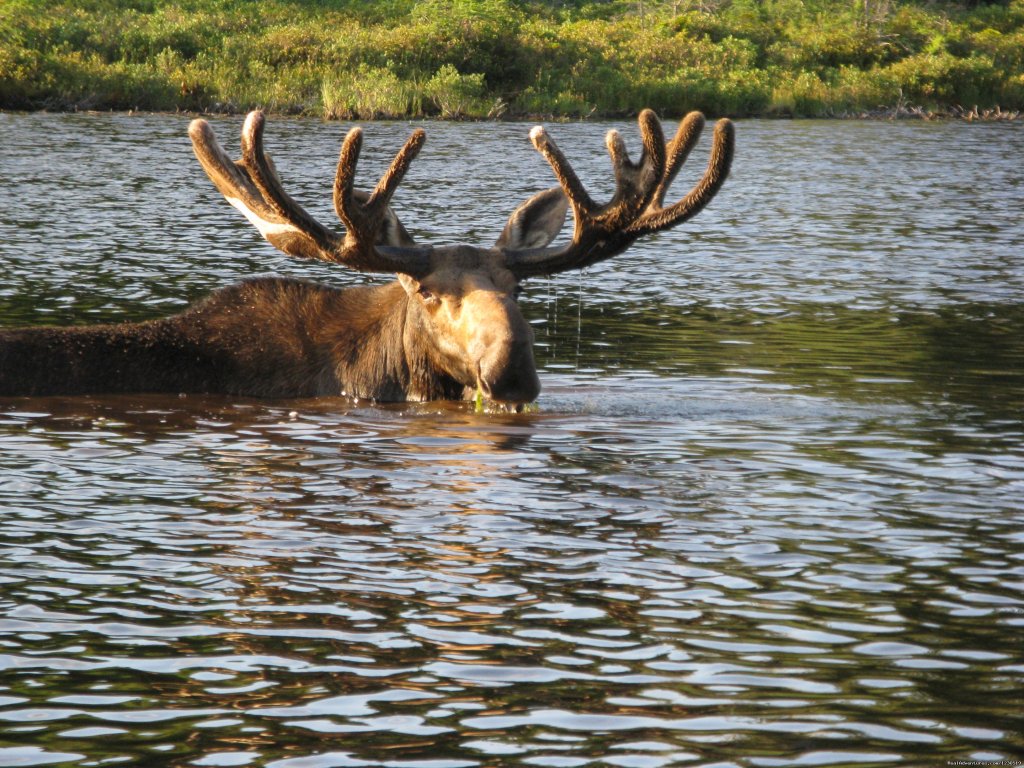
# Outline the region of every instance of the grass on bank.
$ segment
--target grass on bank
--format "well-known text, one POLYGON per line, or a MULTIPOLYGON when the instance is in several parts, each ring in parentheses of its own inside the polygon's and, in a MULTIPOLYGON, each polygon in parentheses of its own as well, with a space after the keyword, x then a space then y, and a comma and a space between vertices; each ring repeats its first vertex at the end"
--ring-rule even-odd
POLYGON ((694 108, 712 115, 837 116, 893 110, 1008 112, 1024 109, 1024 0, 973 2, 882 0, 604 0, 515 2, 511 0, 184 0, 0 0, 0 109, 111 109, 241 111, 255 108, 336 118, 549 116, 570 118, 631 114, 648 105, 669 117, 694 108))

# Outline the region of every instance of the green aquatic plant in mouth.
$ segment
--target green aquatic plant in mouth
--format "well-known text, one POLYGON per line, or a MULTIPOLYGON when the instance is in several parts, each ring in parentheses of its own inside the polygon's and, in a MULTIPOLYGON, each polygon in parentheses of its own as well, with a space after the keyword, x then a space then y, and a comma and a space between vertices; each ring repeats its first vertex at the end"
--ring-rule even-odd
POLYGON ((474 412, 479 414, 486 413, 538 413, 539 407, 536 402, 512 404, 514 403, 498 403, 486 400, 483 394, 482 388, 478 384, 474 400, 474 412))

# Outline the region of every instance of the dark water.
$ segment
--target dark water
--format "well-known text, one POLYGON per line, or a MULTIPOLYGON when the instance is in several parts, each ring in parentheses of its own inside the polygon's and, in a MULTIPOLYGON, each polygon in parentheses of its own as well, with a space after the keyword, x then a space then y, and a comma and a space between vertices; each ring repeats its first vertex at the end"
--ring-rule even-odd
MULTIPOLYGON (((480 416, 464 405, 375 406, 341 399, 276 402, 145 396, 0 400, 0 765, 396 766, 878 766, 1020 761, 1024 746, 1024 125, 740 122, 735 172, 714 205, 685 227, 587 272, 529 284, 524 309, 536 326, 544 389, 538 413, 480 416)), ((297 263, 272 250, 216 195, 192 158, 182 117, 0 115, 0 324, 74 323, 160 316, 245 275, 272 272, 347 284, 365 279, 328 266, 297 263)), ((396 201, 409 228, 427 241, 490 241, 518 200, 552 182, 521 125, 428 125, 429 143, 396 201)), ((267 135, 289 189, 325 222, 339 125, 272 120, 267 135)), ((610 191, 600 124, 554 126, 552 131, 597 195, 610 191)), ((368 127, 366 169, 379 170, 409 126, 368 127)), ((237 119, 217 124, 222 138, 237 136, 237 119)))

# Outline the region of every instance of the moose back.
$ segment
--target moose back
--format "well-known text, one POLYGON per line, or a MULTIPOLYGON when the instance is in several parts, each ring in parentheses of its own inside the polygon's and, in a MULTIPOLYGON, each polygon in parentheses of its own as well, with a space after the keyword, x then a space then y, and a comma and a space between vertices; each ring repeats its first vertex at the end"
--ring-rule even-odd
POLYGON ((263 143, 265 119, 261 112, 249 113, 242 130, 241 158, 234 162, 219 145, 207 121, 194 119, 189 130, 196 156, 217 188, 274 246, 291 256, 335 262, 356 270, 396 274, 397 280, 385 285, 338 289, 298 280, 260 277, 218 290, 178 315, 144 322, 86 326, 0 329, 0 396, 136 392, 200 392, 272 397, 345 395, 384 401, 470 399, 478 393, 493 401, 517 406, 534 400, 541 390, 533 354, 533 334, 516 301, 521 280, 585 267, 621 253, 639 237, 677 225, 699 212, 715 195, 727 176, 733 153, 733 125, 725 119, 717 121, 709 164, 698 184, 678 202, 664 206, 666 192, 699 137, 705 119, 691 112, 668 143, 653 112, 646 110, 638 117, 644 152, 633 162, 616 130, 606 136, 617 187, 609 203, 597 205, 586 192, 567 160, 543 128, 533 128, 529 137, 554 170, 560 186, 537 193, 514 210, 493 247, 418 245, 390 208, 390 199, 425 141, 423 130, 414 131, 371 193, 354 189, 354 177, 362 143, 362 129, 353 127, 344 139, 333 188, 334 207, 346 230, 341 234, 317 222, 286 193, 263 143), (575 224, 570 242, 560 247, 551 246, 570 210, 575 224))

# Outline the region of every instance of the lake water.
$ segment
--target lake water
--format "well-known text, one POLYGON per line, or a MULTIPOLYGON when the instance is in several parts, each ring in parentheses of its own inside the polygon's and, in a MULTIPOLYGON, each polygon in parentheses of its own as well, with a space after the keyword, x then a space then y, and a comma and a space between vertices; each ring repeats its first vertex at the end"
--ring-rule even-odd
MULTIPOLYGON (((529 282, 522 304, 535 329, 543 389, 537 413, 476 415, 468 404, 380 406, 343 399, 276 401, 154 396, 0 399, 0 765, 107 765, 450 768, 466 766, 935 766, 1020 760, 1024 745, 1024 124, 740 121, 735 169, 716 201, 693 221, 586 272, 529 282)), ((272 249, 219 197, 192 157, 183 116, 0 114, 0 325, 63 324, 149 318, 175 312, 214 288, 265 272, 351 285, 368 279, 334 266, 293 261, 272 249)), ((424 242, 491 242, 516 203, 553 180, 520 124, 427 124, 428 142, 395 201, 406 226, 424 242)), ((271 118, 266 137, 288 189, 324 222, 333 221, 329 193, 342 125, 271 118)), ((602 123, 553 125, 550 129, 597 198, 611 192, 602 123)), ((361 178, 375 178, 411 126, 368 125, 361 178)), ((235 148, 241 119, 214 120, 223 143, 235 148)), ((678 190, 694 179, 707 158, 703 142, 678 190)))

